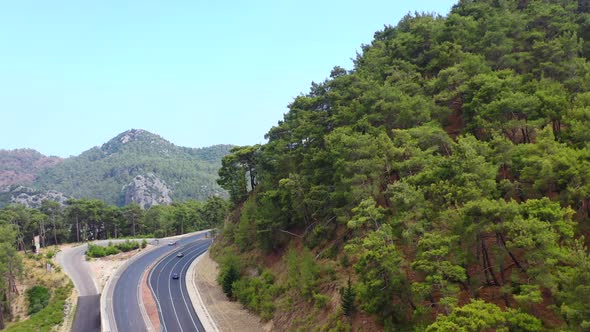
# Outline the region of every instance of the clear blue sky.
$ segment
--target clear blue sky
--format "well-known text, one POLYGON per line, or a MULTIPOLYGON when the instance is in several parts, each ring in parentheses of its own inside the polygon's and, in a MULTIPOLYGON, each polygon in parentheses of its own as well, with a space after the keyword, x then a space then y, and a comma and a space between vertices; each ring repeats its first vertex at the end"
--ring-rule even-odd
POLYGON ((275 0, 255 1, 150 1, 146 0, 56 1, 21 0, 3 3, 0 17, 0 150, 28 147, 49 155, 70 156, 103 143, 117 134, 131 128, 142 128, 158 134, 178 145, 196 147, 223 143, 241 145, 263 143, 265 133, 282 118, 293 98, 308 91, 311 81, 324 81, 335 64, 352 70, 352 59, 362 44, 370 44, 374 32, 382 29, 385 24, 395 25, 408 12, 423 11, 447 14, 455 0, 366 1, 279 1, 275 0))

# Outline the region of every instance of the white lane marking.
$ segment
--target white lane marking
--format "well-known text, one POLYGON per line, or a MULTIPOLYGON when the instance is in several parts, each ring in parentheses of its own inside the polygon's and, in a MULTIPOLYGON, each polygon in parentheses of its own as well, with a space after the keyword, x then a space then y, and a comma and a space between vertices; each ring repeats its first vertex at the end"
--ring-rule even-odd
MULTIPOLYGON (((177 260, 176 264, 170 269, 170 273, 168 275, 168 294, 170 294, 170 303, 172 303, 172 309, 174 312, 174 316, 176 316, 176 320, 178 323, 178 327, 180 327, 180 331, 183 332, 184 330, 181 323, 180 322, 180 317, 178 316, 178 312, 176 311, 176 307, 172 298, 172 288, 171 284, 172 276, 174 269, 182 260, 178 259, 177 260)), ((178 277, 178 282, 180 282, 180 274, 178 277)), ((192 252, 200 249, 197 248, 196 250, 192 250, 189 252, 192 252)), ((196 248, 199 245, 195 245, 196 248)), ((173 259, 169 261, 173 261, 175 259, 173 259)), ((199 331, 197 328, 197 332, 199 331)))
MULTIPOLYGON (((162 309, 159 301, 154 290, 152 283, 152 275, 153 271, 157 268, 161 261, 160 261, 151 269, 148 275, 148 286, 157 305, 159 314, 160 315, 162 309)), ((158 283, 159 279, 156 279, 156 291, 158 288, 158 283)), ((162 324, 163 330, 166 331, 166 327, 162 324)))
MULTIPOLYGON (((183 261, 179 259, 175 265, 174 263, 174 265, 170 271, 168 284, 169 286, 169 294, 172 299, 171 280, 170 282, 173 272, 178 264, 182 262, 183 261)), ((196 245, 189 250, 189 254, 193 254, 192 253, 203 249, 203 247, 207 245, 207 244, 203 245, 196 245)), ((174 301, 172 301, 173 306, 173 310, 176 316, 178 322, 181 329, 181 331, 183 331, 178 314, 174 305, 174 301)), ((197 330, 197 332, 199 332, 199 330, 189 310, 188 312, 190 317, 193 324, 197 330)), ((186 300, 183 293, 181 284, 179 284, 182 296, 186 307, 186 300)), ((180 279, 181 274, 179 274, 179 283, 181 282, 181 277, 180 279)))
MULTIPOLYGON (((200 251, 199 253, 190 259, 187 259, 186 262, 181 269, 180 275, 186 275, 186 271, 184 270, 188 267, 187 266, 191 264, 193 260, 197 258, 200 255, 204 253, 207 249, 206 247, 203 251, 203 248, 201 247, 194 251, 200 251)), ((190 308, 192 307, 192 303, 190 307, 189 308, 183 289, 182 284, 180 285, 181 295, 185 304, 185 306, 193 324, 195 328, 196 328, 198 332, 199 330, 191 312, 190 308)))
MULTIPOLYGON (((159 265, 165 261, 166 261, 166 264, 161 268, 159 273, 157 274, 156 281, 157 281, 156 286, 156 291, 154 296, 156 299, 160 310, 159 315, 161 319, 161 324, 165 332, 169 329, 166 326, 166 324, 160 302, 157 298, 157 294, 159 294, 159 290, 160 280, 163 275, 163 273, 161 273, 170 263, 174 261, 174 259, 168 259, 177 253, 174 250, 173 252, 169 254, 165 257, 152 269, 152 273, 156 270, 159 265)), ((173 307, 174 310, 174 304, 172 300, 173 299, 170 299, 173 307)), ((168 280, 169 284, 170 280, 168 280)))
MULTIPOLYGON (((166 267, 170 263, 174 261, 174 259, 168 259, 176 255, 180 251, 184 249, 182 247, 176 249, 160 260, 151 270, 148 276, 149 279, 148 284, 159 310, 161 321, 161 326, 163 329, 163 331, 167 331, 166 322, 164 319, 162 307, 157 295, 159 294, 160 279, 164 276, 162 272, 166 267), (156 286, 154 290, 152 279, 153 274, 160 266, 160 265, 166 261, 166 263, 160 270, 156 277, 156 286)), ((170 293, 170 283, 171 275, 168 275, 168 279, 169 291, 170 293)), ((175 311, 174 301, 170 299, 176 316, 176 309, 175 311)), ((204 247, 198 244, 193 247, 204 247)), ((200 238, 196 238, 193 242, 200 240, 200 238)), ((188 244, 193 244, 192 242, 188 244)))

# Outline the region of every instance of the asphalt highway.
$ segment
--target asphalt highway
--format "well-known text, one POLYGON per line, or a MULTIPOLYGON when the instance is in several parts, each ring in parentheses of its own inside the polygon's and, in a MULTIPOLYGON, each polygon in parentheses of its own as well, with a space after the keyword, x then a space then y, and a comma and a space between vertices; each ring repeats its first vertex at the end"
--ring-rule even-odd
POLYGON ((199 240, 194 242, 180 247, 158 262, 149 274, 149 286, 157 302, 161 326, 161 331, 179 332, 190 331, 203 332, 205 331, 194 309, 187 290, 186 279, 187 270, 192 261, 205 252, 211 244, 211 240, 199 240), (184 253, 183 258, 176 255, 180 252, 184 253), (173 279, 174 274, 178 274, 178 279, 173 279))
MULTIPOLYGON (((152 264, 160 257, 168 252, 174 252, 174 258, 179 248, 197 241, 200 243, 211 243, 205 237, 206 233, 203 233, 195 235, 189 236, 176 240, 177 244, 173 246, 167 246, 168 240, 161 240, 159 247, 154 249, 131 263, 119 276, 114 277, 113 282, 115 282, 112 301, 113 313, 112 322, 116 327, 116 331, 123 332, 143 332, 147 330, 145 323, 142 316, 139 301, 141 281, 142 275, 148 268, 152 264)), ((175 281, 184 281, 184 279, 172 280, 175 281)), ((171 332, 176 330, 170 330, 171 332)))

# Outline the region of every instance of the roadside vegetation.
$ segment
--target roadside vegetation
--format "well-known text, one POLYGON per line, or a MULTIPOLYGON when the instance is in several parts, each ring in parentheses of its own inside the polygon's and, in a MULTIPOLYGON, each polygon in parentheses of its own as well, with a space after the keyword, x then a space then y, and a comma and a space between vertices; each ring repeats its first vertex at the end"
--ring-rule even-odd
POLYGON ((17 233, 16 247, 20 251, 29 252, 34 236, 39 235, 41 248, 58 244, 110 239, 148 237, 161 238, 211 228, 221 224, 229 208, 227 201, 219 197, 211 197, 206 202, 194 201, 188 201, 164 206, 158 205, 145 210, 134 204, 121 207, 110 205, 95 199, 71 199, 64 207, 53 201, 44 201, 40 209, 28 208, 21 205, 11 205, 0 209, 0 221, 12 226, 17 233))
POLYGON ((34 331, 45 332, 54 331, 56 327, 64 322, 64 309, 66 301, 71 294, 73 286, 70 282, 66 286, 60 287, 54 290, 47 304, 44 308, 30 316, 29 319, 22 321, 11 326, 6 329, 7 332, 27 332, 34 331))
POLYGON ((219 182, 229 193, 235 208, 212 252, 222 264, 222 283, 227 294, 274 322, 275 330, 501 331, 590 330, 590 241, 590 92, 590 7, 587 1, 513 1, 481 0, 459 2, 446 17, 424 14, 407 15, 395 26, 387 26, 355 56, 353 70, 335 67, 326 81, 312 84, 310 92, 294 99, 282 121, 268 131, 266 144, 233 148, 223 159, 219 182), (228 261, 238 261, 239 278, 224 279, 231 270, 228 261))
MULTIPOLYGON (((50 273, 44 270, 54 257, 55 251, 45 249, 58 244, 115 238, 161 237, 176 235, 208 228, 221 224, 228 210, 228 203, 220 197, 213 197, 206 202, 190 201, 164 206, 155 206, 145 211, 137 205, 121 207, 108 205, 98 200, 87 199, 71 200, 63 207, 54 202, 44 201, 40 209, 27 208, 20 205, 11 205, 0 209, 0 323, 0 329, 8 326, 16 331, 45 331, 63 320, 64 303, 71 293, 73 287, 68 284, 69 280, 55 265, 50 273), (34 236, 38 236, 44 255, 33 255, 32 243, 34 236), (21 284, 26 285, 26 289, 19 289, 21 284), (27 296, 29 307, 24 303, 27 296), (22 298, 21 302, 14 302, 18 298, 22 298)), ((146 247, 147 241, 128 241, 103 247, 89 244, 88 257, 101 257, 146 247)))
MULTIPOLYGON (((15 282, 14 288, 6 305, 4 314, 6 331, 52 331, 57 326, 63 323, 68 299, 72 295, 73 286, 70 280, 52 260, 55 254, 54 250, 46 249, 40 255, 16 253, 20 260, 20 272, 15 282)), ((69 302, 69 306, 74 305, 69 302)))
POLYGON ((121 252, 127 252, 141 248, 142 250, 147 246, 147 242, 144 238, 141 242, 137 241, 131 241, 127 240, 124 242, 119 243, 115 243, 109 242, 107 246, 103 246, 91 244, 88 244, 88 249, 86 252, 86 256, 92 258, 98 258, 117 254, 121 252))

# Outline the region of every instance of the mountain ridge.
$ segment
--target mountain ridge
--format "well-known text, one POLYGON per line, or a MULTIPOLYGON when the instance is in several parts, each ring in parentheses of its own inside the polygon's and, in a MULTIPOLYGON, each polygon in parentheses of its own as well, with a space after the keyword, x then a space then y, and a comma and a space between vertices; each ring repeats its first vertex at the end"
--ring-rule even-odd
POLYGON ((54 166, 65 159, 55 156, 47 156, 33 149, 28 148, 10 149, 0 149, 0 191, 6 191, 11 185, 18 184, 29 184, 34 180, 38 172, 45 168, 54 166))
MULTIPOLYGON (((215 183, 222 156, 226 154, 232 146, 220 144, 202 148, 195 148, 178 146, 158 135, 143 129, 129 129, 117 135, 101 145, 95 146, 77 155, 61 159, 52 159, 32 149, 21 149, 12 151, 26 151, 29 158, 11 163, 14 153, 0 151, 0 184, 4 184, 3 191, 8 191, 10 186, 27 185, 38 191, 56 191, 70 197, 81 198, 97 198, 111 204, 123 205, 129 203, 125 197, 139 197, 128 191, 137 176, 150 180, 151 185, 157 183, 159 188, 150 188, 142 184, 137 186, 142 188, 146 201, 168 203, 174 200, 196 199, 203 200, 211 196, 225 196, 225 191, 215 183), (49 160, 50 166, 41 168, 32 167, 37 160, 49 160), (17 178, 8 176, 20 170, 26 174, 17 178), (163 192, 172 197, 158 197, 163 192)), ((142 201, 140 205, 147 207, 151 205, 142 201)), ((10 203, 4 199, 4 204, 10 203)))

